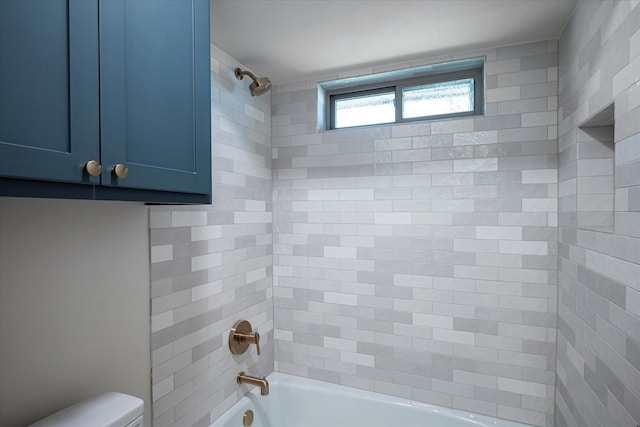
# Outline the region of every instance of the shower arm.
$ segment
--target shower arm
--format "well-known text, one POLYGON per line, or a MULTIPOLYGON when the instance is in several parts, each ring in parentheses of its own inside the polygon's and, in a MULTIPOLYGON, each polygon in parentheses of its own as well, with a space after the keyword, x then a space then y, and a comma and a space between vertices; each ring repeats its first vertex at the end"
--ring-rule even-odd
POLYGON ((248 71, 244 71, 239 68, 236 68, 234 72, 236 77, 238 80, 242 80, 244 76, 245 75, 249 76, 254 82, 257 82, 257 78, 252 72, 248 71))

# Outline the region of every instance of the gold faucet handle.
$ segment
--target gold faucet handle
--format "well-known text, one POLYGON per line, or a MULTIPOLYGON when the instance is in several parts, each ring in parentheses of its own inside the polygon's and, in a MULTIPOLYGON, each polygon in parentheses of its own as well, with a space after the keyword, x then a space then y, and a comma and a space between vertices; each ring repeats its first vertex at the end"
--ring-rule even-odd
POLYGON ((259 345, 260 336, 258 332, 244 333, 240 333, 236 332, 235 337, 241 342, 246 342, 251 343, 256 345, 257 349, 257 354, 260 355, 260 343, 259 345))
POLYGON ((250 323, 244 319, 235 323, 229 334, 229 348, 233 354, 242 354, 247 351, 248 348, 251 343, 256 344, 257 350, 257 354, 260 355, 260 346, 259 344, 260 336, 258 332, 253 332, 250 323))
POLYGON ((260 340, 260 336, 258 332, 255 332, 253 333, 257 350, 257 355, 259 355, 261 354, 260 350, 260 346, 259 342, 260 340))

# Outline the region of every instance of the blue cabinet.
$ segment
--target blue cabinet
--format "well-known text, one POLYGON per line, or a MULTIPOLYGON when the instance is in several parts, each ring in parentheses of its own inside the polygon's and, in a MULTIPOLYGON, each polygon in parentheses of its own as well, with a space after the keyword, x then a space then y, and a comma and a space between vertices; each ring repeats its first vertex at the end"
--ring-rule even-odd
POLYGON ((208 203, 211 196, 210 100, 209 67, 209 0, 147 0, 141 1, 107 0, 1 0, 0 5, 0 163, 0 195, 132 200, 152 202, 208 203), (102 168, 88 173, 84 166, 91 160, 102 168))
POLYGON ((99 123, 98 3, 89 1, 77 1, 1 0, 0 5, 0 175, 9 177, 74 182, 99 183, 99 178, 84 176, 82 166, 87 161, 100 158, 99 123))

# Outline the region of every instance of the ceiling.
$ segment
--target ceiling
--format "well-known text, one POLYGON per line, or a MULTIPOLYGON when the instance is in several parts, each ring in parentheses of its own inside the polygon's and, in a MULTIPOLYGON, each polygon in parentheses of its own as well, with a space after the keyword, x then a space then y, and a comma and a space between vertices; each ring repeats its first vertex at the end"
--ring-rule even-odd
POLYGON ((241 63, 260 76, 269 76, 275 84, 302 80, 350 69, 402 61, 455 52, 557 38, 571 14, 577 0, 211 0, 211 34, 213 43, 241 63))

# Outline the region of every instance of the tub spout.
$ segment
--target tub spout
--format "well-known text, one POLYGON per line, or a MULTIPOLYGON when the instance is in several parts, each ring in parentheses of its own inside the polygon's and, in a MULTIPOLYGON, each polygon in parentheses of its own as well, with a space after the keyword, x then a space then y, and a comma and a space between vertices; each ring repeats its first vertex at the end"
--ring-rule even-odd
POLYGON ((237 376, 237 383, 240 384, 246 383, 254 385, 259 386, 261 390, 261 395, 265 396, 269 394, 269 383, 264 376, 262 379, 246 375, 242 370, 237 376))

